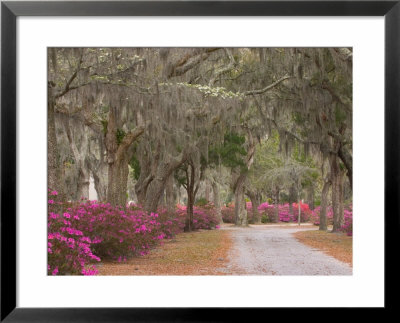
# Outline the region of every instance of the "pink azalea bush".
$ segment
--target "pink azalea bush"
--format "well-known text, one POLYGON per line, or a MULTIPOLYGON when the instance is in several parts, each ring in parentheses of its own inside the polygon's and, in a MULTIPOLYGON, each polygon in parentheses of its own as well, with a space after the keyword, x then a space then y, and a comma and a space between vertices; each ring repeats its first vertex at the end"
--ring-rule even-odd
POLYGON ((165 239, 169 239, 173 238, 176 234, 183 232, 185 225, 185 218, 179 211, 179 205, 177 205, 177 207, 176 211, 172 214, 168 213, 166 209, 160 208, 158 211, 159 217, 159 221, 161 224, 161 229, 162 231, 165 235, 165 239))
MULTIPOLYGON (((97 270, 93 263, 100 261, 100 257, 93 253, 92 248, 97 242, 93 241, 74 225, 71 220, 71 214, 67 213, 62 213, 52 212, 58 209, 59 204, 52 199, 49 199, 48 226, 48 275, 74 275, 78 274, 89 275, 93 275, 97 274, 97 270)), ((52 190, 51 195, 56 196, 57 192, 52 190)))
POLYGON ((261 215, 261 220, 263 223, 270 222, 277 222, 280 220, 276 218, 275 211, 275 206, 272 204, 267 203, 269 202, 264 202, 259 205, 258 209, 261 215))
POLYGON ((344 213, 344 223, 341 227, 341 230, 347 234, 348 236, 352 236, 353 234, 353 213, 352 206, 351 204, 345 208, 344 213))
MULTIPOLYGON (((98 272, 94 264, 102 259, 109 259, 119 261, 126 261, 128 257, 147 254, 151 247, 182 232, 185 225, 186 207, 179 206, 175 214, 170 214, 164 209, 159 209, 157 213, 149 213, 144 211, 141 206, 131 204, 124 207, 114 207, 107 203, 100 203, 96 201, 81 200, 80 202, 73 203, 57 202, 57 191, 49 191, 48 226, 48 275, 96 275, 98 272)), ((211 204, 194 208, 194 229, 216 229, 218 222, 215 209, 211 204)))
POLYGON ((255 222, 255 220, 252 207, 252 202, 246 202, 247 218, 248 223, 250 224, 254 224, 255 222))
MULTIPOLYGON (((312 212, 310 209, 308 204, 300 202, 300 222, 307 222, 309 221, 312 214, 312 212)), ((296 222, 298 221, 298 206, 297 202, 292 204, 294 216, 293 217, 293 221, 296 222)))
POLYGON ((73 215, 73 219, 77 221, 76 226, 90 237, 94 241, 100 241, 94 248, 94 252, 101 257, 120 261, 135 255, 143 255, 147 253, 149 249, 160 241, 167 237, 170 237, 177 232, 173 227, 173 221, 169 221, 160 222, 158 213, 149 213, 136 206, 129 206, 126 208, 112 206, 108 203, 99 203, 95 201, 88 201, 67 209, 73 215))
MULTIPOLYGON (((222 205, 221 211, 222 219, 224 223, 234 223, 235 221, 235 207, 234 203, 230 203, 230 204, 223 206, 222 205)), ((250 224, 254 223, 254 221, 252 209, 252 203, 250 202, 246 202, 247 218, 248 223, 250 224)))
MULTIPOLYGON (((279 205, 278 216, 279 214, 279 219, 275 219, 276 215, 275 210, 275 205, 265 202, 259 205, 258 209, 263 223, 270 222, 298 222, 298 204, 293 202, 292 206, 294 215, 290 213, 289 203, 279 205)), ((301 215, 301 222, 310 222, 316 225, 320 225, 320 205, 313 210, 310 210, 309 205, 305 203, 300 203, 301 215)), ((351 237, 352 233, 352 205, 350 205, 345 207, 344 212, 344 223, 341 228, 341 230, 351 237)), ((234 204, 232 203, 221 208, 222 218, 224 223, 234 223, 234 204)), ((254 223, 251 202, 246 202, 246 206, 248 219, 248 223, 254 223)), ((331 206, 327 208, 327 225, 333 225, 333 211, 331 206)))
MULTIPOLYGON (((321 207, 319 206, 318 206, 313 211, 311 215, 310 220, 314 225, 319 225, 320 223, 320 211, 321 207)), ((332 225, 333 223, 333 212, 332 207, 327 207, 326 213, 327 219, 327 225, 332 225)))
POLYGON ((234 205, 235 204, 229 204, 227 205, 222 207, 221 210, 222 219, 224 223, 234 223, 235 216, 234 205))
MULTIPOLYGON (((286 204, 280 205, 279 206, 279 221, 282 222, 292 222, 297 220, 297 213, 295 217, 292 213, 291 215, 289 205, 287 202, 286 204)), ((302 220, 303 222, 303 218, 302 216, 302 220)))
MULTIPOLYGON (((193 227, 195 231, 201 229, 206 230, 215 229, 219 223, 215 207, 212 203, 208 202, 207 204, 200 206, 193 206, 193 227)), ((181 219, 180 220, 184 227, 186 216, 187 208, 186 206, 178 205, 177 208, 177 219, 181 219)))
MULTIPOLYGON (((290 214, 290 209, 288 203, 278 206, 278 214, 279 218, 275 219, 276 215, 275 206, 276 205, 265 202, 260 204, 258 208, 262 221, 263 222, 297 222, 298 215, 298 211, 297 204, 293 202, 293 209, 295 214, 290 214)), ((222 218, 224 223, 234 223, 234 204, 230 204, 221 208, 222 218)), ((301 222, 306 222, 311 218, 312 212, 307 204, 301 202, 301 222)), ((254 223, 252 208, 252 202, 246 202, 247 215, 248 219, 248 223, 254 223)))
MULTIPOLYGON (((298 222, 298 204, 293 202, 292 206, 294 215, 290 213, 290 208, 288 203, 284 204, 280 204, 278 207, 278 219, 276 219, 276 212, 274 204, 270 204, 267 202, 263 202, 258 208, 259 211, 264 222, 298 222)), ((301 202, 300 206, 301 212, 301 222, 307 222, 309 219, 312 213, 307 204, 301 202)))
MULTIPOLYGON (((344 207, 344 223, 341 227, 341 231, 345 232, 348 236, 352 236, 352 230, 353 224, 352 226, 353 218, 352 206, 350 203, 350 205, 344 207)), ((320 223, 320 206, 318 206, 318 207, 314 209, 311 215, 310 221, 315 225, 319 225, 320 223)), ((333 225, 333 212, 332 207, 328 207, 326 212, 327 218, 327 224, 329 225, 333 225)))

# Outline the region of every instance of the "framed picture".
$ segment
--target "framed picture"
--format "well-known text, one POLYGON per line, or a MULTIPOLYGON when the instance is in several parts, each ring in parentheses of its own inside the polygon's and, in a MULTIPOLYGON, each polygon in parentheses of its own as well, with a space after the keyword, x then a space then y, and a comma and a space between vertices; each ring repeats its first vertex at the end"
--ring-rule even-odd
POLYGON ((7 322, 32 321, 69 322, 184 321, 235 321, 236 312, 274 308, 331 307, 371 307, 391 309, 395 305, 388 292, 399 281, 393 261, 398 253, 394 239, 399 233, 399 135, 399 109, 400 1, 76 1, 72 2, 52 1, 4 1, 1 5, 1 290, 1 320, 7 322), (354 223, 354 260, 353 275, 349 277, 280 277, 248 276, 244 277, 156 276, 132 277, 53 277, 46 272, 46 240, 47 218, 43 216, 47 211, 47 112, 48 70, 48 48, 96 48, 100 46, 107 48, 195 47, 254 48, 351 48, 354 59, 353 71, 354 115, 354 210, 360 216, 354 223))

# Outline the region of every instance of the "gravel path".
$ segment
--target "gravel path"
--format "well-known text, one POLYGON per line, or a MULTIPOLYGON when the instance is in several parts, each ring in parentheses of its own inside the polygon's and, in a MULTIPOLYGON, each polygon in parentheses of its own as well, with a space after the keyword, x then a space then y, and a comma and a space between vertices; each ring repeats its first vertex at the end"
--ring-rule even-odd
POLYGON ((352 275, 352 268, 348 265, 318 250, 305 245, 301 243, 293 237, 292 233, 302 230, 310 230, 310 228, 304 228, 295 226, 291 227, 285 226, 258 225, 246 228, 230 227, 224 227, 221 229, 231 231, 233 243, 233 246, 229 256, 229 262, 227 266, 223 271, 230 274, 237 275, 352 275))

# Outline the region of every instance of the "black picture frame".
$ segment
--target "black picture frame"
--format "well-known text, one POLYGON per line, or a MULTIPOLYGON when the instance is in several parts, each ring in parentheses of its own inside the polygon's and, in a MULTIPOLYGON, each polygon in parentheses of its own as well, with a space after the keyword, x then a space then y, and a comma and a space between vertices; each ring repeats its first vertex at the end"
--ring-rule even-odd
MULTIPOLYGON (((17 132, 16 115, 16 20, 18 16, 384 16, 385 22, 385 189, 385 311, 396 307, 394 296, 389 292, 400 283, 394 262, 399 254, 395 237, 399 237, 400 221, 399 217, 400 145, 400 63, 400 0, 394 1, 100 1, 59 2, 53 1, 37 2, 7 1, 1 2, 1 322, 138 322, 147 321, 160 322, 173 321, 177 322, 196 321, 235 321, 239 318, 238 311, 243 312, 242 308, 106 308, 16 308, 17 291, 16 286, 16 210, 16 175, 16 136, 17 132)), ((256 312, 263 310, 253 308, 250 319, 255 318, 256 312)), ((274 309, 282 313, 282 309, 274 309)))

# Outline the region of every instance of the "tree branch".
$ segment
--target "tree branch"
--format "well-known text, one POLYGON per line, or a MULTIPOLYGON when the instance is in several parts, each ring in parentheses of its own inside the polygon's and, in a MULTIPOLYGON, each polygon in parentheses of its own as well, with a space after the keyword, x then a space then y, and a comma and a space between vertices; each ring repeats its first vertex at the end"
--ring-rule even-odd
POLYGON ((347 174, 350 184, 351 190, 352 188, 352 172, 353 174, 352 167, 352 157, 349 152, 346 149, 345 150, 341 144, 338 151, 338 156, 342 161, 347 170, 347 174))
POLYGON ((194 51, 193 53, 185 55, 185 56, 180 59, 174 64, 171 66, 169 66, 169 70, 167 73, 167 78, 169 78, 183 75, 184 74, 191 69, 197 65, 202 61, 208 58, 211 53, 220 49, 221 48, 209 48, 204 51, 198 52, 200 51, 194 51))
POLYGON ((246 91, 244 94, 246 96, 253 95, 262 94, 270 90, 278 85, 282 82, 288 79, 293 78, 293 76, 285 75, 287 76, 285 76, 273 83, 262 89, 246 91))
POLYGON ((215 73, 211 79, 210 78, 209 85, 210 87, 213 86, 219 76, 223 74, 228 72, 234 68, 236 64, 236 62, 230 50, 226 48, 225 47, 225 51, 230 61, 230 62, 226 67, 222 68, 215 73))
POLYGON ((348 62, 352 63, 353 54, 351 50, 347 48, 331 48, 330 50, 342 60, 348 62))
POLYGON ((328 81, 326 80, 325 79, 322 83, 321 87, 329 92, 333 98, 335 100, 344 106, 348 112, 352 113, 352 107, 344 101, 345 99, 335 92, 333 88, 330 86, 328 81))
POLYGON ((84 107, 78 107, 71 111, 67 110, 64 105, 56 105, 55 113, 56 111, 56 113, 80 120, 83 124, 87 126, 95 132, 98 133, 102 133, 103 129, 101 124, 98 122, 89 117, 87 113, 81 113, 84 112, 84 107))
POLYGON ((71 76, 67 82, 65 86, 64 90, 57 94, 55 96, 56 99, 64 95, 69 92, 71 83, 72 83, 77 76, 79 71, 81 70, 82 59, 83 55, 83 51, 82 49, 81 55, 79 59, 77 68, 73 74, 71 76))

